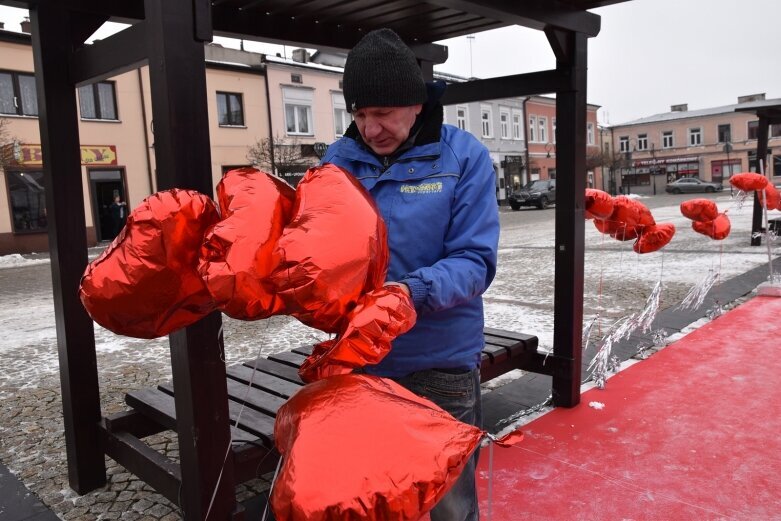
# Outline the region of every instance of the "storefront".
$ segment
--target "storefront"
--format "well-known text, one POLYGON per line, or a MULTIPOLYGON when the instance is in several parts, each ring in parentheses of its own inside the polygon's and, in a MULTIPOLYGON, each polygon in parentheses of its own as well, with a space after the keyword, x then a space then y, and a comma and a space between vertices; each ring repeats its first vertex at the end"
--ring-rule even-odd
POLYGON ((519 191, 526 182, 524 174, 524 157, 521 155, 506 155, 504 161, 500 162, 504 170, 504 183, 507 188, 507 196, 511 193, 519 191))
MULTIPOLYGON (((41 145, 15 143, 4 173, 10 229, 0 230, 0 250, 25 252, 46 250, 48 243, 47 231, 48 225, 41 145)), ((111 240, 121 228, 120 221, 127 217, 125 169, 117 166, 117 154, 115 145, 90 145, 81 147, 81 162, 86 168, 95 237, 90 240, 111 240)))
POLYGON ((624 193, 634 193, 652 195, 664 192, 666 184, 682 177, 700 177, 700 158, 696 156, 683 156, 679 157, 640 159, 633 161, 631 169, 622 169, 622 189, 624 193))

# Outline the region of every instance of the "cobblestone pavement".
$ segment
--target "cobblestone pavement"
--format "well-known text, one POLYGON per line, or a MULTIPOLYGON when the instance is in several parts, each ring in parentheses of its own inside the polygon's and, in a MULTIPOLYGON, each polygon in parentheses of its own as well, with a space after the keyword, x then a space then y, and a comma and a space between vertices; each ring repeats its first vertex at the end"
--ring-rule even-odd
MULTIPOLYGON (((176 507, 108 458, 108 483, 103 488, 80 497, 68 488, 51 286, 50 265, 44 263, 0 269, 0 336, 5 340, 0 352, 0 459, 21 481, 62 519, 170 521, 181 517, 176 507)), ((664 252, 640 256, 632 252, 631 243, 621 243, 600 235, 589 222, 586 226, 584 313, 586 320, 598 316, 605 327, 620 317, 640 310, 657 281, 663 280, 661 309, 679 303, 690 288, 713 268, 725 280, 768 261, 766 249, 749 247, 750 216, 748 210, 730 212, 734 233, 719 243, 693 233, 675 205, 653 209, 657 222, 673 221, 679 232, 664 252)), ((499 264, 496 280, 485 296, 487 325, 537 334, 544 349, 552 346, 554 269, 554 210, 509 212, 503 209, 499 264)), ((96 326, 96 346, 103 414, 125 410, 124 395, 128 390, 151 387, 171 378, 167 339, 143 340, 120 337, 96 326)), ((232 363, 324 339, 324 335, 284 316, 262 321, 242 322, 225 318, 226 362, 232 363)), ((176 440, 170 432, 149 439, 153 447, 175 460, 178 456, 176 440)), ((238 489, 240 501, 269 486, 262 477, 238 489)), ((732 204, 727 196, 717 199, 721 208, 732 204)))

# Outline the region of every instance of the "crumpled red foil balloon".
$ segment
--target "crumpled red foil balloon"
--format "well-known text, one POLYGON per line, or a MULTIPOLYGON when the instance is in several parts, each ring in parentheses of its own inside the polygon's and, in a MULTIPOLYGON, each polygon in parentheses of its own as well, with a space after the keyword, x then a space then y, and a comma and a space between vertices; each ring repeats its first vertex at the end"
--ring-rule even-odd
POLYGON ((390 380, 367 375, 349 374, 330 377, 305 386, 279 409, 274 430, 275 441, 283 462, 272 491, 271 504, 277 521, 396 521, 417 520, 437 503, 451 487, 485 434, 480 429, 460 422, 431 402, 416 395, 390 380))
POLYGON ((717 217, 719 212, 716 203, 709 199, 701 198, 697 198, 681 202, 680 207, 682 215, 694 221, 705 222, 711 221, 717 217))
POLYGON ((129 214, 125 227, 107 249, 88 266, 81 280, 79 294, 84 307, 95 322, 118 334, 140 338, 156 338, 194 323, 216 309, 214 302, 197 270, 199 249, 207 229, 220 219, 214 201, 204 195, 190 190, 171 189, 151 195, 129 214))
POLYGON ((297 188, 293 219, 286 227, 278 242, 278 250, 274 253, 282 258, 281 263, 271 276, 271 281, 278 297, 282 299, 288 313, 309 326, 331 333, 339 333, 346 325, 348 312, 354 308, 360 295, 384 285, 388 261, 388 255, 385 224, 370 195, 352 175, 332 164, 327 164, 307 171, 297 188))
POLYGON ((207 234, 201 249, 199 271, 219 309, 232 318, 247 320, 257 320, 283 312, 283 301, 277 297, 267 279, 282 259, 276 251, 277 242, 293 215, 295 189, 277 177, 253 168, 242 168, 227 172, 217 186, 217 191, 222 220, 213 226, 207 234))
POLYGON ((605 220, 595 219, 594 221, 595 227, 604 234, 615 235, 619 230, 638 223, 640 218, 639 207, 634 200, 625 196, 618 196, 613 199, 613 211, 605 220))
POLYGON ((411 329, 416 321, 416 313, 412 300, 400 287, 389 285, 370 292, 360 297, 357 305, 349 314, 349 321, 345 331, 336 339, 328 340, 316 345, 313 352, 299 368, 299 374, 305 382, 312 382, 330 376, 349 373, 355 368, 379 363, 391 349, 391 343, 395 338, 411 329))
POLYGON ((781 195, 778 190, 773 184, 768 182, 764 190, 764 196, 760 194, 760 201, 765 208, 769 210, 773 210, 778 208, 779 204, 781 204, 781 195))
POLYGON ((668 244, 674 235, 675 231, 675 226, 671 223, 661 223, 646 227, 638 239, 633 246, 633 250, 637 253, 642 254, 649 253, 657 251, 668 244))
POLYGON ((613 211, 613 198, 606 192, 596 189, 587 188, 585 192, 585 208, 584 215, 586 219, 605 219, 609 217, 613 211))
POLYGON ((731 228, 731 223, 728 217, 725 213, 721 213, 714 220, 706 222, 692 222, 692 226, 693 230, 709 237, 715 240, 721 240, 725 238, 729 235, 731 228))
POLYGON ((733 175, 730 179, 730 183, 735 187, 745 192, 760 190, 766 187, 768 183, 768 179, 759 173, 748 172, 744 172, 733 175))
POLYGON ((636 208, 638 213, 638 217, 635 223, 627 221, 625 226, 620 226, 611 236, 618 240, 624 241, 633 240, 641 236, 645 229, 656 224, 649 208, 642 203, 634 199, 630 199, 630 204, 636 208))

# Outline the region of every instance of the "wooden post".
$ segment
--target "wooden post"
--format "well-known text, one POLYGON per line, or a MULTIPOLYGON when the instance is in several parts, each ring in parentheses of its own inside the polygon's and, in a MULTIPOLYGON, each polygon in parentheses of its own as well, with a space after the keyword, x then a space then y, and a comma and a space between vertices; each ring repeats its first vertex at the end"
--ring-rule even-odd
MULTIPOLYGON (((764 162, 764 172, 768 172, 767 158, 769 127, 769 121, 767 117, 760 114, 757 131, 757 141, 756 172, 761 174, 760 161, 764 162)), ((760 246, 762 242, 761 232, 763 227, 763 209, 759 197, 759 192, 754 192, 753 201, 752 226, 752 233, 750 239, 750 245, 755 246, 760 246)))
POLYGON ((69 79, 68 65, 72 47, 70 11, 55 2, 47 2, 30 8, 34 62, 39 108, 39 120, 42 150, 54 301, 69 481, 70 486, 81 495, 106 484, 105 465, 99 428, 101 413, 93 324, 78 298, 79 282, 87 264, 87 245, 78 122, 78 111, 74 85, 69 79))
MULTIPOLYGON (((193 0, 145 0, 145 6, 158 186, 160 190, 172 188, 194 189, 213 198, 204 51, 202 39, 207 31, 204 25, 208 20, 197 18, 193 0)), ((221 314, 217 311, 193 326, 170 335, 171 354, 182 478, 181 504, 186 520, 225 520, 230 519, 235 507, 235 492, 232 454, 225 458, 230 442, 228 402, 221 330, 221 314)))
POLYGON ((556 103, 557 125, 556 130, 557 160, 554 314, 554 354, 572 361, 568 377, 553 376, 553 399, 557 406, 573 407, 580 402, 584 271, 584 218, 583 213, 585 193, 586 159, 587 73, 587 36, 581 33, 557 31, 547 34, 557 57, 557 70, 571 81, 568 89, 557 91, 556 103))

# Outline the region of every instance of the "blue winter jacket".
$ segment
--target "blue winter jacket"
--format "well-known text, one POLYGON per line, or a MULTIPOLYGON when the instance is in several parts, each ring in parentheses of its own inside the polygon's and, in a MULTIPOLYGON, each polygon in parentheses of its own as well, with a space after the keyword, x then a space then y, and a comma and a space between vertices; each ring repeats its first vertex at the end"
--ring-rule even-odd
POLYGON ((352 173, 373 196, 387 225, 390 260, 387 280, 404 282, 409 286, 418 315, 414 328, 394 341, 390 352, 379 364, 365 368, 368 373, 389 377, 399 377, 423 369, 469 369, 479 366, 483 345, 483 305, 481 296, 494 278, 496 267, 499 228, 494 169, 487 149, 470 134, 455 127, 442 124, 442 106, 436 101, 429 101, 414 128, 413 143, 387 166, 364 144, 353 124, 343 137, 329 147, 322 161, 333 163, 352 173))

